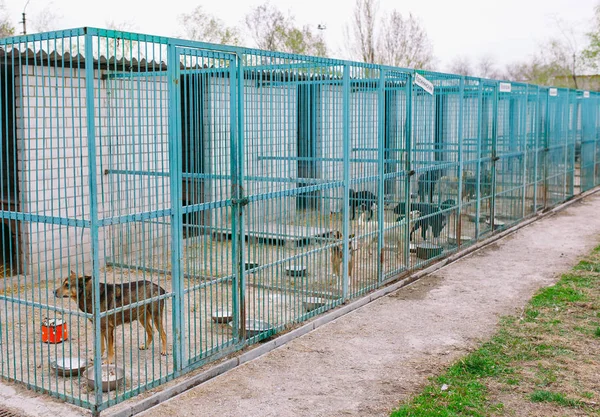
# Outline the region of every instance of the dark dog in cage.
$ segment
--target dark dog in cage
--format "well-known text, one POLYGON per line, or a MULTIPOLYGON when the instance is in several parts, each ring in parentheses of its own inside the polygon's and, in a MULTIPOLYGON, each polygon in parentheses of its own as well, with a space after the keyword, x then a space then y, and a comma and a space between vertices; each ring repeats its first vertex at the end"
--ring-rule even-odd
MULTIPOLYGON (((465 172, 463 176, 463 200, 469 201, 476 198, 477 194, 477 178, 475 174, 471 172, 465 172)), ((485 170, 481 175, 481 186, 480 190, 482 198, 487 197, 491 195, 492 187, 492 175, 490 170, 485 170)))
MULTIPOLYGON (((343 248, 343 244, 339 243, 332 247, 331 248, 331 260, 333 272, 337 277, 342 277, 343 248)), ((354 266, 354 253, 356 248, 354 248, 353 240, 355 236, 354 234, 349 236, 349 246, 348 269, 348 276, 352 278, 354 266)), ((338 231, 334 231, 332 237, 337 240, 341 242, 343 235, 338 231)))
POLYGON ((377 198, 372 192, 368 191, 359 191, 357 192, 350 188, 349 193, 350 216, 350 220, 356 220, 356 215, 358 210, 362 210, 368 212, 367 220, 371 220, 373 217, 373 208, 377 202, 377 198))
MULTIPOLYGON (((421 236, 425 241, 428 230, 431 226, 433 237, 438 238, 441 232, 447 224, 447 220, 448 214, 441 211, 455 207, 456 203, 454 199, 447 199, 439 205, 431 203, 410 203, 410 212, 417 211, 421 214, 420 215, 411 227, 410 236, 411 242, 412 240, 414 232, 421 229, 421 236)), ((406 203, 399 203, 394 209, 394 213, 400 216, 397 220, 401 220, 406 213, 406 203)))
POLYGON ((417 193, 421 202, 425 202, 425 197, 428 196, 429 202, 433 202, 433 196, 435 192, 436 183, 440 178, 444 176, 444 169, 440 168, 436 168, 425 172, 419 175, 417 185, 418 185, 418 189, 417 193))
MULTIPOLYGON (((162 356, 166 355, 167 340, 162 317, 165 305, 164 299, 160 299, 135 307, 126 308, 121 311, 117 311, 101 318, 100 322, 101 334, 101 356, 107 351, 107 359, 102 363, 114 363, 115 353, 115 330, 117 326, 137 320, 141 323, 147 334, 146 343, 139 348, 143 350, 148 349, 153 341, 153 325, 157 329, 160 335, 161 343, 160 351, 162 356)), ((100 311, 104 312, 115 309, 163 295, 167 292, 163 288, 149 281, 143 280, 122 284, 112 284, 100 283, 100 311)), ((70 276, 63 281, 62 285, 54 291, 56 297, 70 298, 76 302, 81 310, 93 315, 93 282, 91 276, 77 276, 72 270, 70 276)))

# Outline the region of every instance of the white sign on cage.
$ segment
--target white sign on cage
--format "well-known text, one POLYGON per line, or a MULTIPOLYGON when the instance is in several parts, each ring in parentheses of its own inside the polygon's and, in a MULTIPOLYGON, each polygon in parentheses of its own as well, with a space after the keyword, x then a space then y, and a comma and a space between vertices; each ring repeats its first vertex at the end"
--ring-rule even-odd
POLYGON ((584 91, 583 93, 583 97, 585 98, 589 98, 590 96, 590 92, 588 91, 584 91))
POLYGON ((511 83, 504 82, 500 82, 502 83, 499 83, 499 90, 500 92, 509 93, 512 91, 512 87, 511 83))
POLYGON ((428 80, 424 77, 417 73, 415 73, 415 77, 414 81, 416 85, 420 86, 423 89, 428 93, 432 95, 433 95, 434 91, 434 85, 428 80))
POLYGON ((558 96, 558 89, 556 88, 550 88, 549 91, 549 95, 553 97, 558 96))

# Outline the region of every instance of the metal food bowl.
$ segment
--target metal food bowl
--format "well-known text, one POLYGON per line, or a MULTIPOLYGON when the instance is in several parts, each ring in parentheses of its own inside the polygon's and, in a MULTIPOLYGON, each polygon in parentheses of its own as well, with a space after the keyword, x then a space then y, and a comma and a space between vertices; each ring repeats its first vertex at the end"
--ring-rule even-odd
POLYGON ((329 300, 324 298, 314 297, 308 297, 310 298, 306 298, 303 302, 304 307, 307 312, 310 311, 317 309, 326 305, 329 300))
POLYGON ((225 310, 217 310, 212 316, 212 318, 213 322, 218 323, 225 324, 230 322, 233 321, 233 314, 231 311, 225 310))
MULTIPOLYGON (((246 337, 253 337, 262 333, 272 330, 272 326, 268 322, 260 320, 254 319, 247 319, 245 325, 246 337)), ((228 325, 233 328, 234 324, 232 321, 228 325)))
POLYGON ((302 277, 307 275, 307 270, 306 266, 300 265, 290 265, 285 268, 285 270, 286 274, 293 277, 302 277))
POLYGON ((73 358, 58 358, 50 362, 50 368, 54 371, 60 376, 68 377, 77 376, 86 369, 87 365, 87 360, 84 358, 71 357, 73 358))
MULTIPOLYGON (((470 244, 473 238, 470 236, 463 235, 460 237, 461 241, 461 245, 470 244)), ((458 245, 458 241, 457 236, 451 235, 448 238, 448 243, 452 245, 458 245)))
MULTIPOLYGON (((477 222, 477 215, 474 213, 468 213, 467 216, 468 220, 474 223, 477 222)), ((485 221, 485 217, 482 215, 480 215, 479 219, 479 223, 481 223, 485 221)))
POLYGON ((443 249, 441 246, 434 244, 425 242, 417 245, 416 250, 416 256, 421 259, 429 259, 440 255, 443 253, 443 249))
MULTIPOLYGON (((498 219, 494 219, 494 230, 504 228, 506 223, 503 221, 498 219)), ((491 227, 491 220, 489 219, 487 219, 485 223, 487 224, 485 225, 490 225, 491 227)))
MULTIPOLYGON (((102 380, 102 391, 106 392, 114 390, 120 385, 124 382, 124 369, 116 366, 107 364, 101 366, 102 380)), ((85 376, 89 387, 95 390, 95 383, 94 374, 95 368, 91 367, 85 372, 85 376)))

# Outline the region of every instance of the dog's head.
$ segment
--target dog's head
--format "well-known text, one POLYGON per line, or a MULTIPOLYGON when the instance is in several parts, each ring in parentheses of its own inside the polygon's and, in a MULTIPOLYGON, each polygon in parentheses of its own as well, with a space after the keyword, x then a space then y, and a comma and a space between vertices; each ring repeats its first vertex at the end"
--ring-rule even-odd
POLYGON ((61 286, 55 289, 54 293, 56 297, 61 297, 68 298, 77 299, 80 288, 84 288, 91 280, 90 276, 78 276, 71 270, 70 276, 64 280, 61 286))

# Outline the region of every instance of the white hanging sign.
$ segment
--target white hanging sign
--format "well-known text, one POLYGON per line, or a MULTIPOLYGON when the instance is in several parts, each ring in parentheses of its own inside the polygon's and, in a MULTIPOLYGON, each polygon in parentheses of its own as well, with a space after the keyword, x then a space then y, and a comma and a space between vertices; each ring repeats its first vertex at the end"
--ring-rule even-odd
POLYGON ((499 91, 505 93, 509 93, 512 91, 512 87, 511 83, 501 82, 499 85, 499 91))
POLYGON ((558 89, 556 88, 550 88, 549 91, 549 95, 553 97, 558 96, 558 89))
POLYGON ((417 73, 415 73, 415 83, 428 93, 432 95, 433 95, 434 91, 434 85, 428 80, 424 77, 417 73))
POLYGON ((590 92, 588 91, 584 91, 583 93, 583 97, 585 98, 589 98, 590 96, 590 92))

